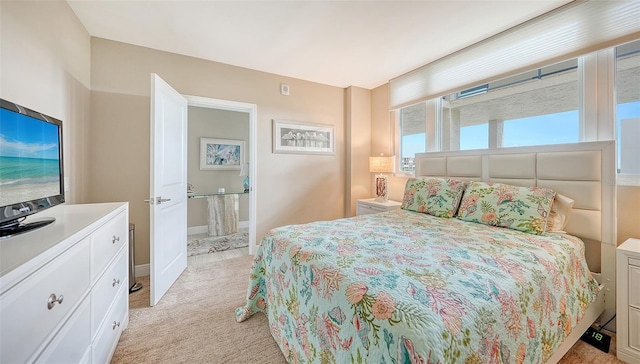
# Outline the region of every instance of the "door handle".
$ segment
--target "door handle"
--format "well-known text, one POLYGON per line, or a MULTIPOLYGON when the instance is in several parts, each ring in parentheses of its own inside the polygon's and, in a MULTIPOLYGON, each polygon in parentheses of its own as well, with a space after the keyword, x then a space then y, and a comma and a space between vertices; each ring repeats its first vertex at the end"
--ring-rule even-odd
POLYGON ((154 204, 158 205, 164 202, 167 202, 172 200, 169 198, 161 198, 161 196, 160 196, 153 199, 145 199, 144 201, 145 203, 154 204))

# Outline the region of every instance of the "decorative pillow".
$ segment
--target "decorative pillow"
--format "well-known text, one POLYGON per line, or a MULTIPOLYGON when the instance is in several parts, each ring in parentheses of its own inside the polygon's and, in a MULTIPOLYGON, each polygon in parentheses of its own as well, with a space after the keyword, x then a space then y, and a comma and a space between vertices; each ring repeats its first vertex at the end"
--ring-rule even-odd
POLYGON ((575 201, 568 197, 557 193, 555 197, 554 201, 551 207, 549 214, 546 231, 549 232, 563 232, 568 222, 568 219, 575 201))
POLYGON ((452 179, 434 178, 409 178, 406 184, 403 201, 401 208, 407 210, 426 213, 435 216, 448 218, 454 216, 466 186, 466 182, 452 179))
POLYGON ((539 235, 545 232, 548 217, 555 194, 554 190, 538 187, 520 187, 497 183, 472 182, 467 188, 462 199, 458 213, 458 218, 462 220, 512 229, 539 235))

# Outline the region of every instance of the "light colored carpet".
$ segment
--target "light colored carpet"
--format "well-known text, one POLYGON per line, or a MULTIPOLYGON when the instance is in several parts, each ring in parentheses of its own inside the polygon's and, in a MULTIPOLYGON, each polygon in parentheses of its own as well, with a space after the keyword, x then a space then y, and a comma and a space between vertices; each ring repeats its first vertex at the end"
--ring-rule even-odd
POLYGON ((276 343, 269 333, 267 318, 263 315, 259 315, 243 323, 236 323, 235 318, 235 309, 245 303, 246 290, 252 257, 244 257, 214 262, 205 265, 187 268, 156 306, 149 308, 149 277, 141 277, 135 280, 144 285, 142 290, 130 294, 130 307, 137 307, 130 310, 130 319, 129 326, 123 333, 111 363, 285 363, 284 359, 276 343))
MULTIPOLYGON (((267 318, 261 313, 242 323, 235 322, 235 308, 244 305, 249 271, 252 260, 251 255, 213 262, 197 266, 189 266, 156 307, 149 307, 149 276, 136 279, 144 288, 130 295, 130 321, 118 344, 112 363, 256 363, 283 364, 285 360, 269 331, 267 318)), ((613 354, 607 354, 579 340, 559 363, 566 364, 597 364, 620 363, 613 354)))
POLYGON ((214 253, 227 250, 240 248, 248 246, 249 239, 248 234, 248 228, 242 228, 236 233, 223 236, 208 236, 208 233, 193 235, 189 236, 187 244, 187 256, 190 256, 214 253))

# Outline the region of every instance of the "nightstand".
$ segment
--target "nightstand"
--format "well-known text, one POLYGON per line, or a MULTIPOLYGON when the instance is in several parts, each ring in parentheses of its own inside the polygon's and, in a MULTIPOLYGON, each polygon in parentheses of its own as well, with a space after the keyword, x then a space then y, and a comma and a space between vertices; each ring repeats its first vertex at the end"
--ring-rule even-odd
POLYGON ((376 202, 374 197, 369 199, 358 199, 356 205, 356 215, 363 215, 372 214, 394 210, 400 208, 401 202, 389 200, 386 202, 376 202))
POLYGON ((616 249, 617 279, 617 301, 616 305, 617 317, 617 357, 621 360, 630 363, 636 363, 640 362, 640 239, 634 239, 632 238, 627 240, 616 249))

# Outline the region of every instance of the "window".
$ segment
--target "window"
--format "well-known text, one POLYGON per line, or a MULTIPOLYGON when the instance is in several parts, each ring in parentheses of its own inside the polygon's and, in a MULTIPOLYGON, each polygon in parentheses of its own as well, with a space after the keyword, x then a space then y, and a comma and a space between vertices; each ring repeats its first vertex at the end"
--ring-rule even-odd
POLYGON ((523 73, 458 92, 444 97, 442 127, 454 138, 449 138, 449 146, 443 143, 444 150, 459 150, 578 142, 580 133, 578 79, 578 63, 577 58, 567 61, 523 73), (454 139, 459 134, 459 140, 454 139))
POLYGON ((416 153, 421 153, 426 151, 426 103, 420 103, 408 107, 402 108, 399 113, 400 147, 400 160, 399 171, 412 174, 415 170, 414 157, 416 153))
POLYGON ((488 123, 482 123, 484 124, 473 125, 462 127, 460 129, 460 150, 483 149, 488 148, 488 123))
POLYGON ((640 175, 640 52, 640 40, 616 47, 616 79, 615 83, 616 97, 616 123, 618 146, 618 172, 627 175, 640 175))
POLYGON ((505 121, 503 132, 503 147, 556 144, 579 142, 579 116, 577 110, 569 111, 505 121))
POLYGON ((616 47, 602 49, 573 59, 532 70, 498 80, 491 81, 399 110, 398 117, 405 128, 400 135, 403 145, 413 144, 413 148, 402 148, 402 155, 407 164, 403 171, 413 172, 413 153, 431 151, 452 151, 474 149, 572 143, 616 139, 617 153, 618 184, 640 186, 640 99, 640 38, 636 40, 616 47))

